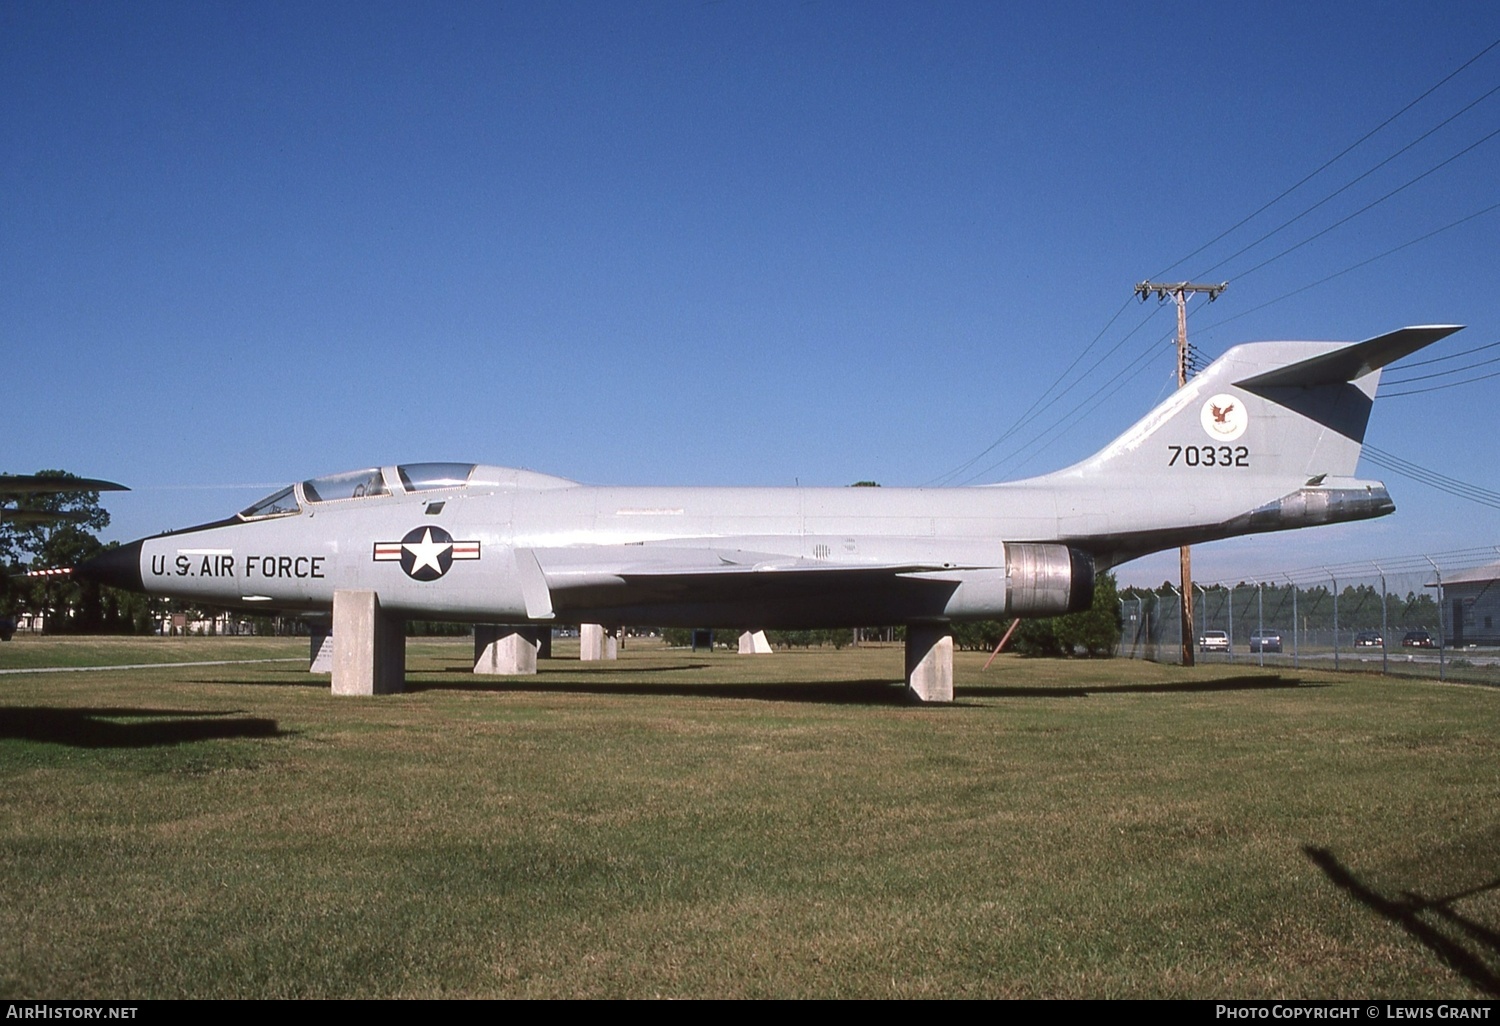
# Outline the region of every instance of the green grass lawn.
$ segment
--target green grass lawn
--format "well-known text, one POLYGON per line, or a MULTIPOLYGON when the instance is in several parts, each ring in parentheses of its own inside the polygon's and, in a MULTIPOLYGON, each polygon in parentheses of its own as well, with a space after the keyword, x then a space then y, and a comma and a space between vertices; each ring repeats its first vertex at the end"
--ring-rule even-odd
MULTIPOLYGON (((535 678, 482 678, 469 675, 469 642, 412 640, 406 695, 339 699, 295 662, 0 676, 0 993, 7 997, 888 996, 1487 997, 1500 992, 1500 690, 1315 671, 1025 660, 959 653, 954 706, 916 709, 901 703, 899 646, 741 656, 670 651, 633 641, 616 664, 547 660, 535 678)), ((306 655, 306 641, 187 639, 194 660, 306 655)), ((78 640, 71 659, 98 665, 98 642, 78 640)))
POLYGON ((309 644, 306 638, 299 640, 262 637, 185 637, 113 636, 77 638, 19 633, 9 643, 0 643, 0 670, 60 666, 89 667, 203 661, 260 659, 308 655, 309 644))

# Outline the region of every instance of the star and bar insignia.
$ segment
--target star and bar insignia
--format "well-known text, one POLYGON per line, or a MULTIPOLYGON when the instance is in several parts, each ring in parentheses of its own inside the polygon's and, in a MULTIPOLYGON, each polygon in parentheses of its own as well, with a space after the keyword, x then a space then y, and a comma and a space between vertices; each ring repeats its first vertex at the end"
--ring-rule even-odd
POLYGON ((405 573, 416 581, 434 581, 445 575, 455 560, 478 560, 480 556, 480 541, 456 541, 441 527, 423 526, 408 532, 400 542, 375 542, 373 553, 374 561, 399 561, 405 573))

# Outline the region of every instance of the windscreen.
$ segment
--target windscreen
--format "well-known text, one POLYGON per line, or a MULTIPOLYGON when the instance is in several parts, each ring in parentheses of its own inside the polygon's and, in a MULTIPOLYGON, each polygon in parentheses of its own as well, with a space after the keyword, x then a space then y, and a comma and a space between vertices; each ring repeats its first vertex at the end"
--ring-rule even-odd
POLYGON ((286 515, 298 512, 300 507, 296 498, 293 486, 287 486, 247 508, 238 515, 246 519, 286 515))

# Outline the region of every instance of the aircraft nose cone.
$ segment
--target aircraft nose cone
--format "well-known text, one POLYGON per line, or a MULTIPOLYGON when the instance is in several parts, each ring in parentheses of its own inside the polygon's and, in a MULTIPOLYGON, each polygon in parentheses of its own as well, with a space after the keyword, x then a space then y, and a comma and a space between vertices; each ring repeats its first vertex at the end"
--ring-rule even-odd
POLYGON ((143 542, 139 540, 104 552, 73 569, 73 575, 78 578, 137 592, 144 591, 140 562, 143 542))

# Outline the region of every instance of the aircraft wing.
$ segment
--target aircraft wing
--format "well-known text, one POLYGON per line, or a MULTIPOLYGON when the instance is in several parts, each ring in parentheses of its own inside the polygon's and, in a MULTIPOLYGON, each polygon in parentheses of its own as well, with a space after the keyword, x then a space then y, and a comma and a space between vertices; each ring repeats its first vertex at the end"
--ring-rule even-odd
POLYGON ((516 550, 529 618, 549 619, 575 609, 593 609, 625 601, 688 601, 710 603, 775 602, 782 593, 803 602, 811 595, 840 596, 853 592, 876 592, 893 587, 930 587, 951 592, 956 583, 913 576, 960 569, 953 564, 924 562, 840 563, 783 554, 705 547, 592 546, 580 548, 516 550))

